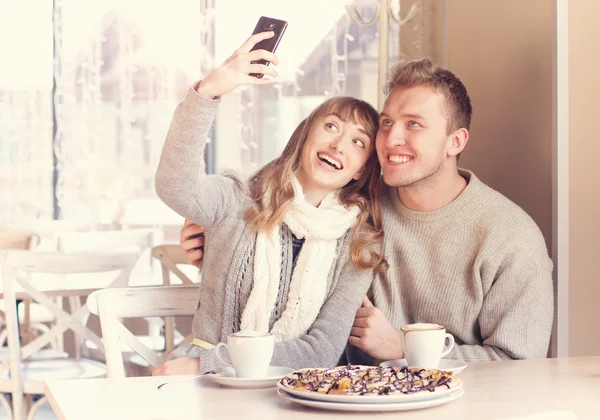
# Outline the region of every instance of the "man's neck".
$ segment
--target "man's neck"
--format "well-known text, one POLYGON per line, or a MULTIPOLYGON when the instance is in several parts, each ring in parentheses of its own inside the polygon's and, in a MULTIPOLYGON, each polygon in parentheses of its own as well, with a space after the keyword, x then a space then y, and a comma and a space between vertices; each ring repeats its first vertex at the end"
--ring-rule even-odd
POLYGON ((442 208, 458 197, 467 186, 467 182, 458 172, 457 167, 443 169, 431 177, 410 186, 397 188, 399 200, 406 208, 414 211, 429 212, 442 208), (442 173, 445 169, 448 173, 442 173))

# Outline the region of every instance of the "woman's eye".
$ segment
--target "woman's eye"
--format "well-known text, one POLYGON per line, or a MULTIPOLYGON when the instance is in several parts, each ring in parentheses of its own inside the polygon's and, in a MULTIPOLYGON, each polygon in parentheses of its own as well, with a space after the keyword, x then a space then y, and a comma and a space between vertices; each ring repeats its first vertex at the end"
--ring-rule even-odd
POLYGON ((355 139, 354 142, 356 145, 362 148, 363 148, 367 147, 365 146, 365 142, 361 139, 355 139))
POLYGON ((339 131, 337 126, 335 124, 331 123, 327 123, 325 124, 327 128, 336 132, 338 132, 339 131))

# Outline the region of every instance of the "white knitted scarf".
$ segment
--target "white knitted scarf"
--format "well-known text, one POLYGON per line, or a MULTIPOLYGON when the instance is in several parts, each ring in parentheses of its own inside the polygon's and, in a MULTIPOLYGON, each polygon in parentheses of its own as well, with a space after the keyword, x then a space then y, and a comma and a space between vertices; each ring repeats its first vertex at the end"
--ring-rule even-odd
MULTIPOLYGON (((277 341, 289 340, 304 334, 310 327, 316 318, 324 302, 327 290, 327 279, 336 256, 337 240, 345 234, 356 222, 359 212, 357 205, 347 210, 338 200, 336 191, 327 195, 318 207, 313 206, 305 200, 301 186, 295 176, 292 181, 295 195, 292 207, 284 217, 284 222, 296 237, 304 240, 303 244, 294 269, 284 312, 271 330, 277 341)), ((280 284, 281 250, 279 226, 267 233, 260 231, 257 235, 254 260, 254 284, 241 318, 241 330, 268 331, 270 317, 276 301, 280 284)))

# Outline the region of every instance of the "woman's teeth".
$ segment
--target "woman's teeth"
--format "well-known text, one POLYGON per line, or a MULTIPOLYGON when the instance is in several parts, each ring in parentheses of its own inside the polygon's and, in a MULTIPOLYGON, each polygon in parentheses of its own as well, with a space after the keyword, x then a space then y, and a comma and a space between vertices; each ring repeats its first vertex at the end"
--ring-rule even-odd
POLYGON ((339 170, 343 168, 342 167, 341 163, 328 155, 327 155, 323 153, 319 153, 318 156, 321 160, 329 164, 335 168, 339 170))

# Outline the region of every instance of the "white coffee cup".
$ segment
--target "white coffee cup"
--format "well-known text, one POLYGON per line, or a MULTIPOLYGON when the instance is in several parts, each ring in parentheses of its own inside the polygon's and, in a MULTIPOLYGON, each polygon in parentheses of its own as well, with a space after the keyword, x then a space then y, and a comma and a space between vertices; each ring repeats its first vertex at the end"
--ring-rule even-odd
POLYGON ((270 333, 265 333, 250 331, 243 331, 235 333, 229 334, 227 340, 227 344, 221 342, 216 345, 216 355, 221 362, 233 367, 238 378, 263 378, 267 375, 274 349, 274 336, 270 333), (228 349, 230 360, 228 360, 220 353, 223 346, 228 349))
POLYGON ((454 338, 451 334, 447 333, 444 327, 437 324, 418 323, 407 325, 400 328, 403 334, 403 345, 405 358, 408 365, 417 367, 437 369, 441 358, 447 355, 452 349, 454 345, 454 338))

